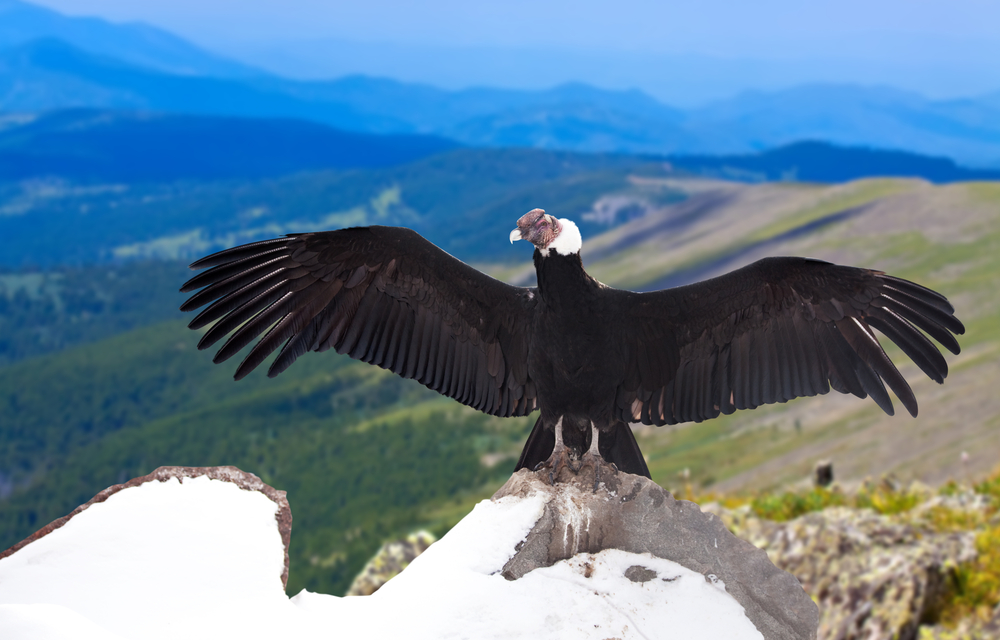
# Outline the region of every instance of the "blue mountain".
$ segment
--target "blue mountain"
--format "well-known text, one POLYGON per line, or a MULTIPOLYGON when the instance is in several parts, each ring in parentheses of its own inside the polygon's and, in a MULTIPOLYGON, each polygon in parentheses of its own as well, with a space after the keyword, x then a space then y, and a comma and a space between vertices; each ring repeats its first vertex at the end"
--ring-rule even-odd
MULTIPOLYGON (((369 134, 345 131, 307 120, 190 115, 124 110, 73 109, 0 118, 0 183, 31 178, 56 177, 84 183, 159 183, 180 180, 211 180, 273 177, 316 170, 385 167, 403 164, 459 147, 457 143, 438 136, 415 134, 369 134)), ((793 180, 819 182, 839 182, 874 176, 918 177, 934 182, 1000 179, 1000 170, 975 170, 961 167, 948 158, 859 147, 842 147, 823 142, 800 142, 753 154, 648 156, 645 162, 669 161, 679 172, 747 181, 793 180)))
POLYGON ((0 129, 0 181, 52 176, 80 182, 165 182, 183 179, 210 180, 277 176, 312 170, 381 167, 405 163, 457 147, 457 143, 435 136, 397 134, 382 135, 345 132, 315 122, 290 119, 252 119, 227 116, 201 116, 125 111, 79 109, 54 112, 10 122, 0 129))
POLYGON ((1000 170, 969 169, 958 165, 949 158, 928 156, 907 152, 857 147, 844 147, 817 141, 803 141, 757 153, 730 155, 677 155, 669 157, 670 162, 679 169, 699 175, 717 177, 740 181, 796 181, 838 183, 869 177, 915 177, 938 183, 979 180, 1000 180, 1000 170))
POLYGON ((361 133, 429 133, 472 146, 518 146, 578 151, 692 155, 752 153, 805 140, 820 140, 843 146, 864 146, 946 157, 967 166, 1000 167, 1000 93, 973 99, 938 101, 887 87, 844 85, 811 85, 773 92, 750 92, 695 109, 679 110, 663 104, 641 91, 608 91, 581 84, 569 84, 538 92, 482 88, 448 91, 425 85, 358 76, 320 82, 295 81, 271 75, 204 51, 168 33, 141 24, 115 25, 96 19, 71 18, 16 0, 0 0, 0 112, 32 112, 72 107, 145 110, 202 115, 303 119, 361 133))
POLYGON ((12 48, 40 38, 57 38, 89 52, 115 58, 128 63, 177 74, 245 77, 261 74, 259 70, 208 52, 166 31, 142 23, 114 24, 98 18, 70 17, 44 7, 16 0, 0 0, 0 50, 12 48))
POLYGON ((349 105, 297 98, 287 93, 263 88, 235 79, 173 74, 125 63, 113 58, 91 54, 58 39, 38 39, 0 53, 0 110, 11 112, 55 110, 69 107, 155 110, 180 113, 259 117, 285 117, 306 119, 357 131, 406 131, 412 129, 406 122, 391 122, 379 117, 358 112, 349 105))

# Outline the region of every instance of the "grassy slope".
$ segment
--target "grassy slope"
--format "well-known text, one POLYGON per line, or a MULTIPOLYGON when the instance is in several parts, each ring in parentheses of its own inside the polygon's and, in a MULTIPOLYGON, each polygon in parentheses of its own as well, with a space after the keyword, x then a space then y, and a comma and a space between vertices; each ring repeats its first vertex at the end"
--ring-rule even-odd
MULTIPOLYGON (((994 182, 933 186, 918 181, 880 180, 834 186, 770 185, 742 189, 730 203, 702 217, 698 223, 665 239, 648 233, 646 245, 671 244, 674 250, 643 261, 643 280, 655 280, 680 267, 705 266, 699 277, 712 276, 766 255, 805 255, 885 270, 944 292, 954 303, 967 328, 960 357, 948 356, 952 372, 944 387, 931 382, 895 348, 888 349, 915 391, 921 408, 919 418, 885 416, 873 403, 833 394, 737 414, 699 425, 643 430, 639 437, 655 479, 666 486, 679 485, 678 474, 686 468, 696 483, 729 491, 770 487, 807 477, 815 461, 832 457, 839 477, 848 481, 889 472, 934 483, 965 474, 982 474, 993 467, 1000 445, 1000 403, 991 389, 1000 372, 1000 308, 995 275, 1000 271, 1000 186, 994 182), (855 216, 798 236, 793 230, 831 213, 864 204, 855 216), (735 259, 720 259, 718 247, 723 245, 735 259), (973 456, 966 466, 959 463, 963 449, 973 456)), ((634 250, 615 255, 589 267, 597 278, 630 280, 628 266, 638 259, 634 250)), ((607 235, 628 234, 628 224, 607 235)))
MULTIPOLYGON (((806 255, 840 263, 877 268, 937 289, 950 297, 968 330, 960 340, 964 351, 957 357, 945 352, 952 372, 943 387, 931 382, 891 343, 887 350, 915 391, 921 409, 918 418, 912 420, 901 408, 895 417, 885 416, 873 402, 835 393, 722 417, 705 423, 660 428, 636 426, 637 435, 655 482, 680 491, 688 481, 701 491, 751 492, 803 482, 819 459, 833 459, 838 479, 850 483, 889 473, 934 484, 980 477, 995 467, 1000 442, 1000 401, 993 388, 1000 375, 1000 242, 1000 183, 964 183, 937 187, 915 180, 865 180, 839 185, 768 184, 749 187, 720 182, 662 180, 670 188, 688 190, 691 200, 662 208, 585 243, 584 258, 589 272, 602 281, 632 288, 711 277, 769 255, 806 255), (844 210, 856 210, 854 217, 836 218, 844 210), (971 454, 968 463, 960 462, 963 450, 971 454), (684 218, 693 208, 699 214, 689 221, 684 218), (713 203, 702 209, 699 197, 713 203), (588 262, 587 254, 601 256, 588 262)), ((524 268, 501 271, 511 279, 525 278, 524 268)))
MULTIPOLYGON (((521 445, 531 420, 501 421, 476 414, 380 370, 329 355, 305 357, 275 381, 256 374, 237 385, 230 382, 231 366, 213 367, 207 354, 193 352, 194 337, 177 322, 132 331, 102 342, 0 368, 0 487, 16 485, 0 510, 1 547, 10 544, 111 484, 166 464, 198 465, 235 464, 288 491, 295 517, 290 588, 339 592, 382 540, 421 525, 445 529, 501 483, 521 445), (481 461, 502 459, 490 468, 481 461)), ((637 286, 663 279, 680 267, 701 278, 768 254, 798 254, 881 268, 937 288, 952 297, 969 330, 946 386, 936 387, 908 363, 901 367, 921 401, 921 418, 885 418, 873 403, 839 395, 802 400, 695 425, 638 431, 656 481, 679 487, 678 472, 686 468, 695 484, 728 490, 773 486, 802 478, 819 457, 833 457, 839 478, 850 479, 890 471, 935 482, 963 472, 957 458, 962 449, 974 454, 967 473, 979 473, 994 465, 1000 407, 989 383, 997 378, 1000 323, 994 275, 1000 271, 1000 184, 961 184, 936 188, 918 181, 864 181, 842 185, 737 185, 708 182, 648 181, 633 181, 630 196, 655 202, 657 193, 686 190, 695 196, 726 195, 688 219, 682 215, 691 202, 655 208, 648 215, 589 242, 584 253, 601 257, 587 267, 602 281, 637 286), (856 216, 816 227, 816 221, 860 205, 856 216)), ((524 271, 503 268, 506 277, 524 271)))

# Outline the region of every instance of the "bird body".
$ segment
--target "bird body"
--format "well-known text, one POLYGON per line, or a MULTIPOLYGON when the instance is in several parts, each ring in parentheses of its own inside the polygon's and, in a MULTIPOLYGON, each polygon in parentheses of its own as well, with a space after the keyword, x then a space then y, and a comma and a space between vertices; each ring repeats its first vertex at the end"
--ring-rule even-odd
POLYGON ((628 447, 619 455, 605 455, 608 459, 627 471, 648 476, 648 471, 630 430, 615 410, 616 391, 623 385, 628 364, 627 354, 620 349, 624 341, 621 333, 628 325, 622 322, 621 292, 601 284, 584 271, 580 254, 561 255, 555 251, 545 255, 537 248, 533 255, 537 273, 538 302, 533 314, 529 345, 538 345, 528 353, 528 376, 536 385, 541 414, 534 428, 548 433, 539 433, 537 447, 526 447, 516 468, 533 468, 548 457, 555 443, 554 425, 561 420, 563 439, 567 447, 579 455, 590 447, 592 425, 602 433, 605 442, 612 442, 611 436, 622 434, 628 447))
POLYGON ((535 209, 520 218, 510 240, 526 239, 533 243, 538 287, 516 287, 498 281, 453 258, 410 230, 384 226, 294 235, 226 250, 193 263, 192 268, 213 267, 189 280, 181 291, 200 290, 181 307, 188 311, 209 304, 189 325, 195 329, 214 323, 198 344, 203 350, 232 332, 214 360, 225 361, 266 331, 235 372, 239 380, 280 347, 267 375, 276 376, 304 352, 330 349, 390 370, 493 416, 520 416, 541 410, 516 468, 534 468, 564 448, 574 457, 597 452, 624 471, 650 476, 628 423, 661 425, 704 420, 734 411, 835 390, 873 399, 890 415, 894 410, 883 380, 914 416, 918 408, 911 389, 881 348, 872 327, 895 341, 930 378, 943 383, 948 363, 921 329, 956 354, 960 348, 952 334, 965 332, 944 296, 916 284, 874 271, 801 258, 769 258, 717 278, 667 290, 639 293, 611 288, 590 277, 582 266, 580 233, 574 224, 535 209))

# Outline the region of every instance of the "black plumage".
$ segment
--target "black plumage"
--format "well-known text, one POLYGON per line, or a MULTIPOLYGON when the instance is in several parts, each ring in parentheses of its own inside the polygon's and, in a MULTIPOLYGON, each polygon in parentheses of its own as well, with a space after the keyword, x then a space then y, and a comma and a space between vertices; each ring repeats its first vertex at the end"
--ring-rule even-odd
POLYGON ((181 307, 185 312, 208 305, 189 325, 194 330, 213 324, 197 345, 204 350, 230 334, 213 361, 222 362, 262 335, 235 371, 238 381, 277 350, 267 374, 275 377, 305 352, 332 349, 413 379, 462 403, 495 416, 520 416, 541 410, 516 468, 534 467, 552 454, 558 436, 577 457, 592 447, 595 432, 599 454, 628 472, 649 475, 628 423, 662 425, 707 420, 722 414, 835 390, 873 399, 888 415, 894 413, 886 383, 914 417, 918 406, 910 387, 880 346, 872 328, 894 341, 933 381, 944 382, 948 363, 924 332, 957 355, 963 326, 944 296, 914 283, 874 271, 801 258, 768 258, 717 278, 667 290, 639 293, 609 288, 585 274, 575 225, 535 210, 521 218, 514 233, 535 243, 536 288, 503 284, 452 257, 409 229, 378 226, 292 235, 225 250, 192 263, 192 269, 210 268, 186 282, 181 291, 198 291, 181 307))

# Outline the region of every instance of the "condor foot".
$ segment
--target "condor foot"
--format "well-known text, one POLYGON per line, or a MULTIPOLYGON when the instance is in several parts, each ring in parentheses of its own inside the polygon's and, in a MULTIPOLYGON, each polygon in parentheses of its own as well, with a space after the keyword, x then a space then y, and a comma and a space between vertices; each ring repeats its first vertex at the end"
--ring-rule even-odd
POLYGON ((598 438, 599 434, 596 427, 592 422, 592 445, 582 456, 577 457, 572 450, 564 445, 561 428, 563 423, 561 418, 556 424, 555 431, 556 444, 551 455, 535 467, 536 472, 548 469, 550 484, 554 485, 557 481, 580 483, 580 475, 587 476, 593 473, 593 491, 596 492, 601 482, 602 468, 605 472, 609 467, 616 475, 618 470, 616 466, 605 461, 598 451, 598 438))

